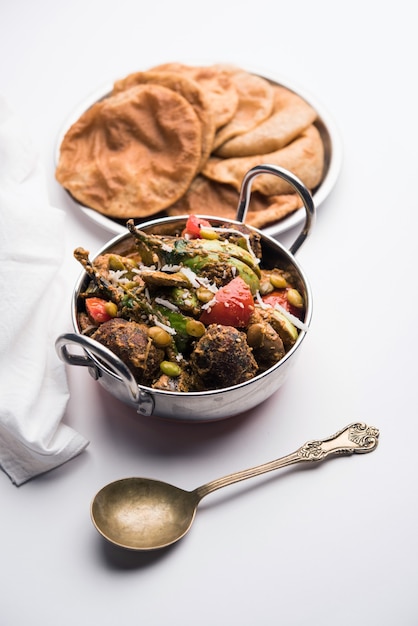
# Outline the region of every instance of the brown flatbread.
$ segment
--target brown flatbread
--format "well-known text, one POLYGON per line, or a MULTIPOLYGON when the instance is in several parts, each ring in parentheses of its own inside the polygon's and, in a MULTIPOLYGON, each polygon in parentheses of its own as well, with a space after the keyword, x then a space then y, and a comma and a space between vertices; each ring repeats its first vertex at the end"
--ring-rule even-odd
POLYGON ((226 125, 233 118, 238 106, 238 94, 230 73, 224 70, 221 70, 219 66, 191 66, 179 63, 167 63, 152 68, 152 71, 169 71, 185 75, 196 81, 203 89, 210 104, 216 128, 226 125))
MULTIPOLYGON (((264 163, 280 166, 294 173, 313 192, 322 180, 324 164, 324 144, 314 123, 318 114, 309 104, 291 90, 232 65, 191 66, 179 63, 166 63, 147 70, 133 73, 115 82, 112 94, 86 111, 70 129, 62 142, 56 178, 74 197, 78 202, 110 217, 121 219, 194 213, 235 219, 243 177, 253 167, 264 163)), ((302 206, 301 199, 285 181, 272 175, 259 175, 252 183, 251 201, 246 221, 260 229, 278 221, 302 206)))
POLYGON ((273 109, 274 99, 274 91, 272 85, 267 81, 261 77, 236 68, 222 70, 222 66, 218 66, 221 71, 228 71, 238 94, 238 106, 232 119, 225 125, 217 131, 214 142, 214 151, 226 141, 251 130, 270 116, 273 109))
MULTIPOLYGON (((255 166, 265 163, 280 166, 294 173, 312 191, 321 181, 324 163, 324 148, 319 132, 315 126, 311 125, 306 129, 292 142, 283 148, 272 153, 260 154, 252 156, 224 159, 216 157, 211 157, 202 171, 205 176, 215 181, 230 185, 239 190, 246 173, 255 166)), ((266 196, 293 193, 292 187, 283 180, 275 176, 263 174, 255 178, 252 187, 252 191, 258 191, 266 196)))
MULTIPOLYGON (((167 209, 167 215, 174 216, 192 214, 216 216, 228 219, 236 219, 239 197, 239 192, 231 186, 216 182, 199 175, 194 179, 187 192, 175 203, 167 209)), ((256 192, 251 194, 250 205, 244 222, 258 228, 262 228, 290 214, 302 206, 302 202, 297 193, 266 197, 256 192)))
POLYGON ((197 172, 201 157, 201 124, 192 106, 180 95, 171 89, 158 85, 146 84, 137 86, 109 97, 89 108, 69 130, 62 141, 59 161, 56 171, 56 178, 79 202, 104 214, 116 218, 143 217, 155 214, 169 206, 184 194, 197 172))
POLYGON ((254 128, 230 139, 221 145, 215 152, 216 156, 227 158, 265 154, 279 150, 295 139, 299 134, 316 120, 317 114, 313 107, 298 95, 286 88, 276 85, 274 89, 274 102, 272 114, 254 128))
MULTIPOLYGON (((183 96, 193 107, 202 126, 202 151, 199 169, 205 164, 212 150, 215 133, 215 122, 209 102, 202 87, 194 80, 185 74, 177 72, 160 70, 162 71, 150 71, 138 72, 130 74, 124 78, 115 82, 113 88, 114 94, 140 84, 158 84, 173 90, 183 96)), ((180 125, 183 120, 179 120, 180 125)))

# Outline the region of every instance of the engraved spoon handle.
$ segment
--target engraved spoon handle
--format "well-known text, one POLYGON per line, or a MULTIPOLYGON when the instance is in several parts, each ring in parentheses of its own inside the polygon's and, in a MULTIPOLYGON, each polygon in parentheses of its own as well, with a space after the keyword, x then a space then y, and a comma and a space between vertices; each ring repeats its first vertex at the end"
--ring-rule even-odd
POLYGON ((354 453, 364 453, 372 451, 378 446, 379 430, 363 423, 357 422, 349 425, 332 436, 326 439, 309 441, 294 452, 288 455, 264 464, 228 475, 210 482, 197 488, 193 492, 198 501, 210 493, 225 486, 294 464, 302 462, 320 462, 332 455, 350 455, 354 453))

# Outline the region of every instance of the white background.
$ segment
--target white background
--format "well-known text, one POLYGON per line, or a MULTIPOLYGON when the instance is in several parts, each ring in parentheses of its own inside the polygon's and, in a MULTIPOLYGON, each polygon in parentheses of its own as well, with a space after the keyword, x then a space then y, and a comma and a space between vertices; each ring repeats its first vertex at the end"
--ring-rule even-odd
MULTIPOLYGON (((297 363, 285 385, 260 407, 241 416, 213 424, 188 425, 143 418, 104 391, 81 367, 68 372, 71 396, 65 421, 92 441, 85 453, 63 466, 16 489, 5 474, 0 474, 0 555, 2 571, 0 621, 5 626, 119 624, 226 626, 323 625, 412 626, 418 625, 417 454, 417 216, 418 116, 416 61, 418 53, 412 3, 406 0, 390 3, 354 0, 342 3, 329 0, 231 2, 71 0, 2 0, 0 8, 0 93, 25 121, 46 166, 51 203, 66 210, 68 326, 63 331, 71 330, 70 300, 79 269, 71 254, 78 244, 95 252, 111 236, 83 215, 54 181, 54 151, 58 133, 69 112, 100 85, 167 60, 198 63, 231 62, 291 81, 313 95, 333 116, 340 131, 345 157, 336 187, 319 210, 315 229, 296 257, 308 275, 314 295, 314 318, 297 363), (310 470, 289 469, 222 490, 202 501, 192 531, 172 549, 144 555, 116 550, 102 540, 89 521, 90 499, 105 482, 131 475, 151 476, 190 489, 219 476, 290 453, 309 439, 329 436, 350 422, 362 420, 381 429, 380 447, 372 454, 335 459, 310 470)), ((288 245, 298 233, 289 233, 281 239, 288 245)))

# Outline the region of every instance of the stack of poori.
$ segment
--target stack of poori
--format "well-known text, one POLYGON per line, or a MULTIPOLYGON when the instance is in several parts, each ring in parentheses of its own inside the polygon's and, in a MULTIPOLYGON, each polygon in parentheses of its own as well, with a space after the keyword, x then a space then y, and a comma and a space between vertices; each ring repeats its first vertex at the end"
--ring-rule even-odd
MULTIPOLYGON (((324 166, 324 146, 315 122, 318 115, 309 103, 289 89, 237 67, 219 64, 204 67, 167 63, 148 70, 131 74, 115 82, 111 93, 84 112, 64 135, 55 177, 79 203, 113 219, 144 218, 163 215, 197 214, 216 215, 229 219, 235 218, 242 181, 247 171, 256 165, 267 163, 280 166, 293 172, 312 191, 322 181, 324 166)), ((277 221, 301 207, 301 199, 286 182, 274 176, 261 175, 253 180, 251 201, 246 221, 259 229, 277 221)))

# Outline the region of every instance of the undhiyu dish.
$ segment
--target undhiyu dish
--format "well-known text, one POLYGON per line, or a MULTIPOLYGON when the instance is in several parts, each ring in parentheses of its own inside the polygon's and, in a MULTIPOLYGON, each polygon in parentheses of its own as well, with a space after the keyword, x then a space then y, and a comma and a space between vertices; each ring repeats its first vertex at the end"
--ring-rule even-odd
POLYGON ((137 226, 128 220, 126 232, 113 238, 93 258, 84 248, 76 248, 74 255, 84 268, 74 289, 72 305, 73 332, 59 336, 56 345, 60 358, 70 365, 87 366, 90 372, 107 391, 136 409, 139 414, 188 421, 210 421, 222 419, 248 410, 264 401, 282 385, 308 331, 312 315, 312 296, 307 277, 294 256, 310 232, 316 213, 311 193, 294 174, 277 166, 267 164, 254 167, 243 177, 236 219, 230 220, 213 216, 185 216, 158 218, 137 226), (300 197, 306 213, 304 226, 291 247, 286 250, 279 242, 245 222, 254 178, 276 176, 286 181, 300 197), (72 345, 82 347, 82 354, 70 349, 72 345))

